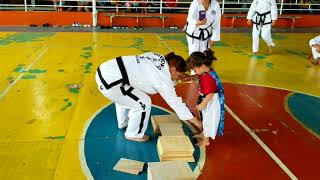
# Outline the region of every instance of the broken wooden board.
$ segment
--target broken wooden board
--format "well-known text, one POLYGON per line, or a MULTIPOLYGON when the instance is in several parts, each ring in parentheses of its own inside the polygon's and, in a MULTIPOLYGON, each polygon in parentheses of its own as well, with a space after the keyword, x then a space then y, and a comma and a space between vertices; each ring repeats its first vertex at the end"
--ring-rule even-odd
POLYGON ((159 123, 159 127, 161 135, 164 136, 185 136, 185 134, 182 128, 182 124, 180 123, 159 123))
POLYGON ((187 162, 181 161, 170 161, 168 162, 156 162, 148 163, 148 180, 194 180, 196 179, 190 167, 187 162))
POLYGON ((160 134, 159 123, 178 123, 182 124, 180 120, 177 115, 173 114, 169 115, 157 115, 151 116, 151 121, 154 132, 154 133, 159 134, 160 134))
POLYGON ((113 170, 115 170, 123 172, 132 174, 137 175, 143 170, 144 162, 134 160, 123 158, 122 157, 114 167, 113 170))

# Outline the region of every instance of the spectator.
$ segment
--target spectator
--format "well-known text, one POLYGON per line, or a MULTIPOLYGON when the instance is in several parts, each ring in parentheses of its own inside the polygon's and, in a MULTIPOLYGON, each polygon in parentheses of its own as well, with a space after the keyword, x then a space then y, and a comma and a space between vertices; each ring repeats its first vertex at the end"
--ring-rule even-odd
POLYGON ((81 12, 83 9, 87 12, 89 12, 89 8, 84 6, 88 6, 88 1, 86 0, 79 0, 81 1, 77 1, 78 5, 77 11, 81 12))

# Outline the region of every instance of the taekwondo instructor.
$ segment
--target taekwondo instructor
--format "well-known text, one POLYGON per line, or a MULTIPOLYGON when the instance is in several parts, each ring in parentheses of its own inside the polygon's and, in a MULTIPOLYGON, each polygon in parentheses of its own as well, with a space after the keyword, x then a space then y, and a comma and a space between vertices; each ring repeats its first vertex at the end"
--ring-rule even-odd
POLYGON ((175 82, 186 70, 186 63, 182 57, 174 54, 175 53, 170 53, 165 56, 151 52, 140 54, 141 55, 124 56, 104 62, 98 67, 96 75, 96 82, 101 93, 107 98, 115 102, 117 119, 119 128, 123 128, 127 127, 125 134, 126 139, 134 141, 144 142, 149 140, 149 136, 145 135, 149 120, 151 108, 151 99, 148 94, 154 94, 159 93, 167 103, 177 114, 180 120, 187 120, 201 129, 201 123, 192 114, 181 98, 177 96, 175 89, 175 82))

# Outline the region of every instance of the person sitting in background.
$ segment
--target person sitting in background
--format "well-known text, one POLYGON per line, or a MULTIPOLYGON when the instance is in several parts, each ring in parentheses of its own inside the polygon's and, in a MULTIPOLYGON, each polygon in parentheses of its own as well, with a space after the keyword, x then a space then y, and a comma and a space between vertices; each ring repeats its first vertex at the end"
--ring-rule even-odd
POLYGON ((61 0, 53 0, 54 6, 56 11, 61 12, 63 9, 63 7, 61 6, 65 5, 65 2, 61 0))
POLYGON ((165 8, 165 12, 172 13, 174 13, 174 9, 177 5, 177 1, 179 0, 165 0, 165 4, 167 8, 166 10, 165 8))
POLYGON ((78 5, 77 11, 80 12, 82 11, 83 8, 86 12, 89 12, 89 8, 84 6, 88 6, 88 1, 86 0, 79 0, 81 1, 77 1, 78 5))
POLYGON ((312 63, 315 64, 315 65, 320 63, 320 35, 310 40, 309 42, 312 52, 313 58, 312 63))
POLYGON ((144 13, 147 13, 147 8, 146 10, 147 4, 145 1, 146 0, 132 0, 131 2, 127 2, 126 4, 126 8, 127 7, 129 12, 132 12, 132 9, 135 8, 135 10, 133 10, 137 13, 138 12, 144 13), (143 1, 145 2, 140 2, 143 1))

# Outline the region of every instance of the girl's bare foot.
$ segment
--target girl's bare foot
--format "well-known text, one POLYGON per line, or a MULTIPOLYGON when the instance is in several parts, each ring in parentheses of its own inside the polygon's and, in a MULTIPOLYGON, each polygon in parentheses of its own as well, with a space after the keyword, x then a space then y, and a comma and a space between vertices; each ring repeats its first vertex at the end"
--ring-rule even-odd
POLYGON ((198 139, 203 139, 204 137, 202 133, 201 134, 197 134, 193 135, 193 138, 198 139))
POLYGON ((198 147, 204 147, 210 145, 210 141, 203 140, 199 142, 196 144, 198 147))
POLYGON ((136 138, 126 137, 127 140, 135 141, 140 142, 145 142, 149 140, 151 138, 149 136, 145 135, 141 138, 136 138))

